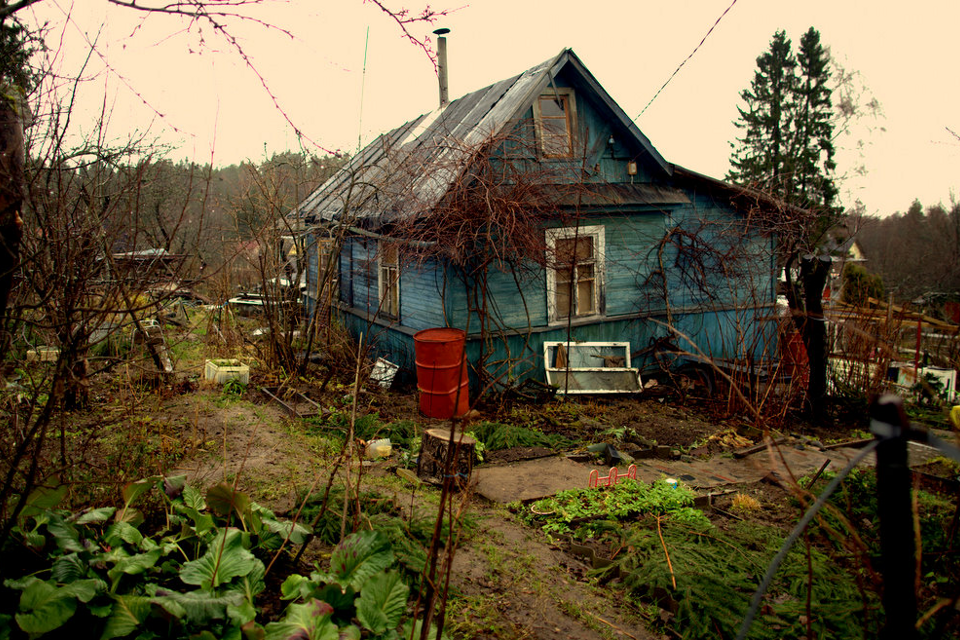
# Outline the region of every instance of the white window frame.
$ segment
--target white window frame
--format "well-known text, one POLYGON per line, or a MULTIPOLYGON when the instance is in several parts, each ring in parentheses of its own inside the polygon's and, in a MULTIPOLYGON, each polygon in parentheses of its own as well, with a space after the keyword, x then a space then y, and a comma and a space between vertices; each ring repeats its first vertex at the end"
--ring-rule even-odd
POLYGON ((605 276, 605 228, 602 224, 588 226, 551 228, 546 230, 547 261, 546 280, 548 319, 550 324, 562 324, 571 319, 575 321, 587 318, 601 317, 603 313, 602 305, 605 276), (571 318, 558 316, 556 300, 557 294, 556 271, 556 242, 561 239, 582 238, 593 238, 594 246, 595 284, 593 305, 594 313, 579 316, 576 312, 578 304, 578 290, 576 286, 577 279, 575 274, 572 288, 571 306, 574 310, 571 318))
POLYGON ((399 257, 399 244, 380 240, 377 247, 377 270, 379 315, 391 319, 400 319, 400 280, 399 257), (386 261, 388 247, 394 250, 395 261, 391 263, 386 261), (385 275, 390 273, 391 270, 394 274, 392 287, 388 286, 385 275), (393 301, 387 300, 386 298, 391 289, 395 292, 393 301), (390 303, 395 302, 395 310, 390 303))
POLYGON ((639 393, 643 389, 639 369, 632 368, 630 342, 564 342, 544 341, 544 352, 545 374, 547 383, 556 388, 558 394, 604 394, 639 393), (621 352, 619 362, 599 357, 585 364, 573 354, 581 349, 585 352, 602 351, 621 352), (579 366, 571 363, 580 360, 579 366))
POLYGON ((574 89, 567 87, 556 87, 550 86, 534 101, 533 108, 539 150, 544 158, 572 158, 574 154, 577 128, 576 99, 574 89), (560 96, 566 104, 566 119, 568 139, 568 148, 566 152, 561 154, 550 151, 546 145, 547 136, 545 135, 543 125, 544 119, 541 108, 541 99, 555 99, 560 96))

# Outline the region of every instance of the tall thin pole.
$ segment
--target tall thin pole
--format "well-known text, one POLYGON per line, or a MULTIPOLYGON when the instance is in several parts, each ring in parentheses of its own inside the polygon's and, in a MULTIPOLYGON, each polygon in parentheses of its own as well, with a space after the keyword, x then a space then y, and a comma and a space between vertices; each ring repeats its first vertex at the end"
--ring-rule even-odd
POLYGON ((881 549, 881 568, 883 576, 882 602, 886 617, 886 623, 880 633, 881 640, 910 640, 917 637, 915 625, 917 617, 916 570, 911 491, 911 472, 908 465, 906 432, 910 425, 899 397, 887 394, 877 399, 871 408, 871 429, 880 441, 876 449, 877 462, 876 466, 878 509, 881 549))
POLYGON ((368 25, 366 32, 361 84, 360 101, 358 121, 358 138, 357 153, 359 153, 362 148, 362 120, 364 99, 365 83, 369 37, 369 27, 368 25))

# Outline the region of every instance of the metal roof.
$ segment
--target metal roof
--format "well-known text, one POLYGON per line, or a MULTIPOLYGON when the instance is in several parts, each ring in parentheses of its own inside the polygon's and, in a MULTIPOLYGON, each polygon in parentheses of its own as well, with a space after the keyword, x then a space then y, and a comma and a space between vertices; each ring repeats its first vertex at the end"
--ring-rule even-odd
MULTIPOLYGON (((355 156, 337 173, 300 203, 293 213, 309 222, 317 223, 345 217, 365 226, 385 222, 398 216, 415 215, 435 207, 463 172, 476 149, 484 142, 505 131, 506 127, 518 121, 562 69, 569 65, 578 77, 612 113, 615 120, 633 136, 654 164, 667 174, 672 173, 672 166, 663 159, 632 121, 612 99, 569 48, 556 56, 517 75, 466 95, 378 137, 355 156)), ((653 199, 662 202, 663 194, 653 199)))

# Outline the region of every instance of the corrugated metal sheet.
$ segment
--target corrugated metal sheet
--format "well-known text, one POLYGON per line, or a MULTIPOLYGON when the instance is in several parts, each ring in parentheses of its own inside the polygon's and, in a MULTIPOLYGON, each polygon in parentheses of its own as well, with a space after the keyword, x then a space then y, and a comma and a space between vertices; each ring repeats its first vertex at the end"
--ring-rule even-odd
MULTIPOLYGON (((601 99, 628 128, 656 162, 669 171, 668 165, 570 50, 566 49, 556 56, 518 75, 467 95, 379 137, 360 152, 344 168, 305 199, 294 212, 309 222, 319 222, 345 218, 359 225, 370 226, 396 218, 428 211, 437 205, 460 175, 479 145, 502 132, 507 125, 517 121, 556 75, 569 63, 598 94, 601 99)), ((620 185, 615 189, 604 189, 603 199, 610 199, 615 204, 663 204, 683 202, 674 190, 636 185, 620 185)))

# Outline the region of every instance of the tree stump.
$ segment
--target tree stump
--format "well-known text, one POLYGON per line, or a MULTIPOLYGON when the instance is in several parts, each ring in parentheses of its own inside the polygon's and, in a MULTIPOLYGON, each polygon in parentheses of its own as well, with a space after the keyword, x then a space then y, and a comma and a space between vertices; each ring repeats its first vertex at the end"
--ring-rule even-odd
POLYGON ((442 484, 447 457, 448 448, 452 445, 456 448, 454 452, 455 458, 451 469, 451 473, 455 480, 454 486, 458 489, 466 487, 469 482, 476 454, 476 439, 461 433, 455 433, 452 444, 450 430, 439 428, 425 430, 422 438, 422 442, 417 465, 417 474, 420 479, 435 484, 442 484))

